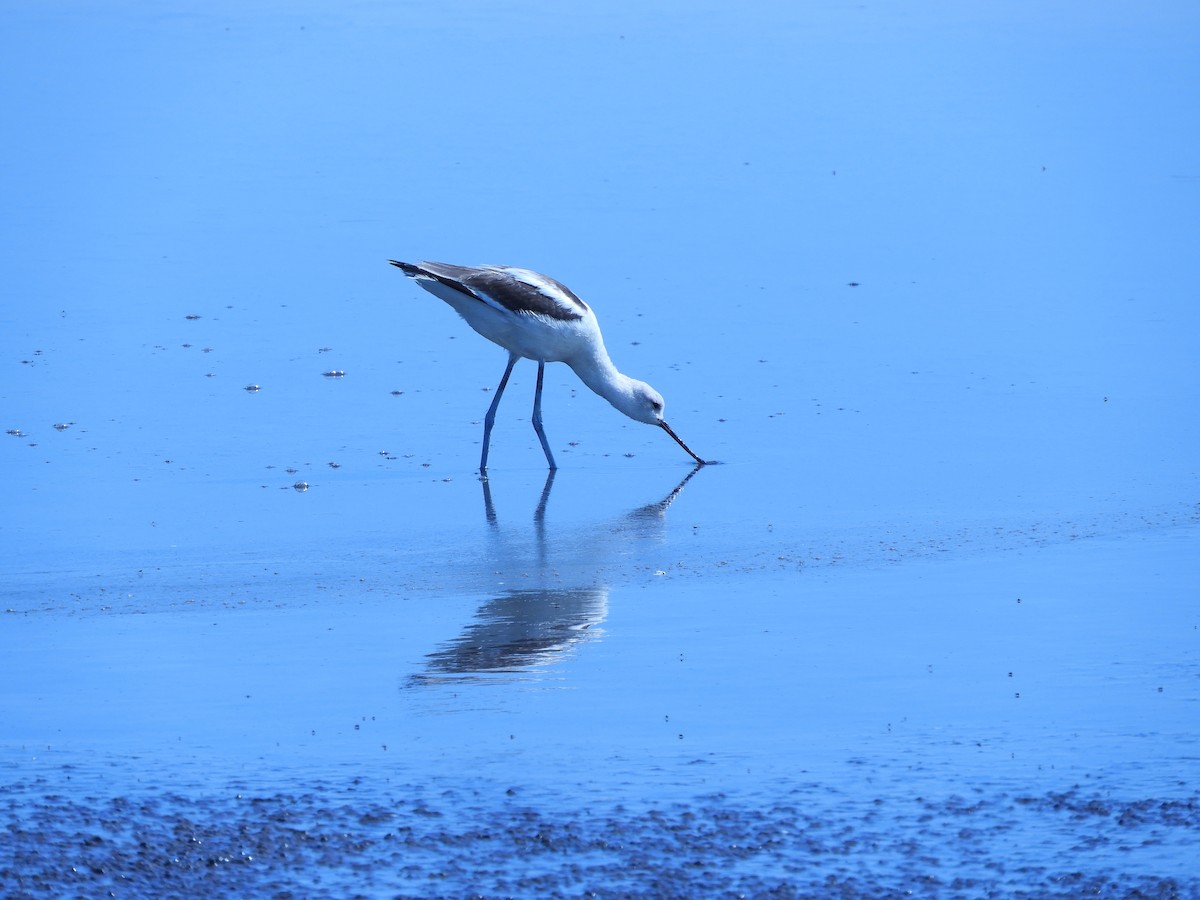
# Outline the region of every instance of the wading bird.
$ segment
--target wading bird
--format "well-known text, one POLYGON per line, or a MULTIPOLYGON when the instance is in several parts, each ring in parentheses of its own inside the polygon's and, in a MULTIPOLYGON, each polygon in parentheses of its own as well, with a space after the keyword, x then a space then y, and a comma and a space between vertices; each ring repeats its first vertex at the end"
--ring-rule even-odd
POLYGON ((491 433, 496 411, 515 363, 522 357, 538 362, 532 422, 551 470, 557 468, 542 426, 541 400, 545 362, 564 362, 572 368, 584 384, 630 418, 663 428, 699 465, 707 464, 674 433, 663 418, 664 399, 653 387, 620 373, 608 356, 594 311, 581 299, 557 280, 530 270, 504 266, 461 266, 425 261, 416 264, 388 260, 425 289, 450 305, 476 332, 509 351, 508 363, 485 417, 480 472, 486 474, 491 433))

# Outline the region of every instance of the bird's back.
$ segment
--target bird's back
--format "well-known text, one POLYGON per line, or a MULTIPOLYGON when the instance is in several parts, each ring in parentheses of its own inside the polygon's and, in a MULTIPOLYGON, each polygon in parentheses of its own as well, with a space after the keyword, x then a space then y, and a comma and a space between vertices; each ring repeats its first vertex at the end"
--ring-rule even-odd
POLYGON ((590 355, 603 346, 594 314, 588 305, 561 282, 531 270, 506 266, 463 266, 427 261, 414 264, 391 261, 424 288, 449 304, 481 335, 520 356, 536 360, 569 362, 581 355, 590 355))
POLYGON ((559 281, 531 270, 517 267, 488 265, 474 266, 463 266, 427 261, 417 264, 394 262, 409 276, 421 282, 435 281, 483 302, 512 313, 530 313, 567 321, 581 318, 591 312, 589 306, 573 292, 559 281))

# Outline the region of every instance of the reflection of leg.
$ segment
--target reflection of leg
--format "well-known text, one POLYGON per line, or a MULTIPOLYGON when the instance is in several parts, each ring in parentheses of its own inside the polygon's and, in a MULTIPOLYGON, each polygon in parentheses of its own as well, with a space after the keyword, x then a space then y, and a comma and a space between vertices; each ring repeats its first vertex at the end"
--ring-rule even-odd
POLYGON ((483 495, 485 507, 485 515, 488 522, 495 529, 498 522, 490 489, 490 484, 489 480, 486 476, 479 479, 483 488, 483 495))
POLYGON ((544 518, 547 506, 555 476, 556 470, 551 468, 547 474, 539 502, 534 514, 534 520, 539 526, 544 524, 544 518))
POLYGON ((546 549, 545 516, 547 506, 556 472, 552 466, 548 471, 539 502, 534 513, 534 526, 537 545, 538 563, 540 570, 544 572, 546 568, 546 549))
POLYGON ((545 454, 550 469, 555 471, 556 465, 542 426, 541 401, 544 372, 544 361, 539 361, 532 419, 534 429, 538 436, 545 454))
POLYGON ((485 417, 483 443, 480 467, 481 474, 486 474, 488 454, 489 454, 490 438, 498 405, 506 386, 518 356, 511 353, 507 365, 485 417))

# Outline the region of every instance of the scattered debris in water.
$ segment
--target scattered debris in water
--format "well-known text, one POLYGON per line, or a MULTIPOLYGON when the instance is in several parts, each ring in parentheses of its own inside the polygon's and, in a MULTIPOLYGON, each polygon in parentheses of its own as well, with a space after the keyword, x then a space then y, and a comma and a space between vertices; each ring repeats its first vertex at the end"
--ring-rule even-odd
POLYGON ((189 314, 184 317, 188 320, 191 321, 199 320, 202 316, 195 314, 189 314))
POLYGON ((244 387, 244 390, 248 392, 256 392, 260 391, 260 386, 257 384, 249 384, 244 387))
POLYGON ((298 492, 305 492, 309 490, 309 484, 304 481, 299 481, 294 483, 292 487, 298 492))
POLYGON ((339 378, 344 377, 345 373, 344 370, 330 370, 323 373, 322 372, 323 376, 328 377, 339 378))

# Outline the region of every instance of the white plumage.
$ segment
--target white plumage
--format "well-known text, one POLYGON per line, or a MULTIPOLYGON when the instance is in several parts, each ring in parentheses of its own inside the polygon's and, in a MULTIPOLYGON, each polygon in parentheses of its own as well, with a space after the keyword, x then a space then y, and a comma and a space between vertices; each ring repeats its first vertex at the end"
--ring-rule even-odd
POLYGON ((620 373, 608 356, 596 317, 588 304, 555 279, 527 269, 503 266, 461 266, 425 261, 414 264, 389 261, 431 293, 448 303, 476 332, 509 351, 509 360, 486 416, 480 471, 486 473, 490 437, 496 410, 516 360, 526 358, 539 362, 532 421, 551 469, 557 468, 541 423, 541 396, 545 362, 563 362, 570 366, 588 387, 632 419, 663 428, 700 465, 706 464, 674 432, 663 419, 664 398, 649 385, 620 373))

